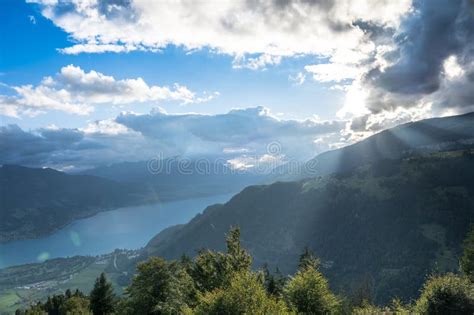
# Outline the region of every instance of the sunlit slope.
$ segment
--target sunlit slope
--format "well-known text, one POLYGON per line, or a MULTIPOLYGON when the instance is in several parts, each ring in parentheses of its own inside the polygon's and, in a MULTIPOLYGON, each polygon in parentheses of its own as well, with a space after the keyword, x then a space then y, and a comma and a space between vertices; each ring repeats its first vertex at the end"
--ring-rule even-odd
POLYGON ((366 139, 349 146, 336 150, 326 152, 321 154, 309 161, 303 169, 302 177, 307 177, 328 174, 335 172, 346 171, 364 164, 377 161, 384 159, 397 159, 415 154, 418 154, 472 147, 474 140, 474 113, 467 113, 469 114, 449 117, 428 119, 401 125, 390 129, 385 130, 366 139))
POLYGON ((321 257, 324 270, 336 290, 353 292, 363 282, 369 282, 376 300, 385 302, 392 297, 397 296, 407 299, 415 297, 426 274, 436 270, 457 270, 461 243, 474 216, 474 157, 471 151, 452 151, 398 160, 385 160, 345 173, 300 181, 249 187, 225 204, 210 207, 186 225, 173 228, 158 235, 147 246, 148 254, 177 259, 182 254, 194 255, 199 248, 224 249, 223 237, 231 225, 241 226, 243 244, 253 254, 255 267, 268 263, 290 273, 295 270, 297 258, 305 246, 309 246, 321 257))

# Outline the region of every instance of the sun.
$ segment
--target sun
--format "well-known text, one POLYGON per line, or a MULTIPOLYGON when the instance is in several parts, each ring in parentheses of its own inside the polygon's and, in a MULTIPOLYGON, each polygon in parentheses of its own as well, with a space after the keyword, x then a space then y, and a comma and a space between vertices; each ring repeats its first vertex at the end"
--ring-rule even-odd
POLYGON ((354 116, 359 116, 364 115, 370 113, 366 106, 366 100, 369 94, 361 86, 357 84, 352 84, 347 90, 345 98, 343 107, 336 113, 339 118, 344 118, 354 116))

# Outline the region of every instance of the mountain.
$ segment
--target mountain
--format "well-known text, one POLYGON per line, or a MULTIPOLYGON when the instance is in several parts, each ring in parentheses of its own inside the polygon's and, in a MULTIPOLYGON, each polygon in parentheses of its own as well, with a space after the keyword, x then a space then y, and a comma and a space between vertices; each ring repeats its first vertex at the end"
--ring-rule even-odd
POLYGON ((385 130, 366 139, 340 149, 324 152, 308 162, 302 167, 302 171, 294 176, 288 176, 285 178, 293 179, 330 174, 336 172, 343 172, 365 164, 386 159, 397 159, 411 155, 449 150, 472 146, 474 142, 474 112, 466 114, 448 117, 428 119, 409 123, 385 130))
POLYGON ((376 301, 384 303, 396 296, 408 300, 416 296, 427 274, 433 271, 458 271, 458 258, 462 241, 468 229, 470 222, 474 222, 474 155, 471 150, 443 152, 397 160, 384 160, 343 173, 292 182, 281 182, 270 185, 248 187, 225 204, 211 206, 187 224, 171 228, 159 234, 147 244, 145 257, 155 255, 167 258, 179 258, 183 253, 193 256, 199 248, 224 249, 224 235, 233 224, 241 227, 243 244, 253 256, 255 268, 267 263, 288 273, 294 272, 299 255, 305 246, 315 251, 322 261, 323 270, 336 290, 350 295, 363 283, 369 283, 376 301))
MULTIPOLYGON (((399 297, 407 301, 417 296, 426 275, 434 272, 457 271, 461 244, 474 217, 474 195, 473 114, 459 116, 429 120, 403 125, 375 135, 361 142, 345 148, 319 155, 324 172, 302 180, 247 187, 225 204, 211 206, 188 223, 166 229, 152 239, 138 257, 127 259, 120 266, 120 286, 125 285, 132 275, 137 262, 155 255, 171 259, 178 258, 184 253, 192 256, 201 248, 224 250, 224 235, 233 224, 241 226, 243 246, 254 256, 254 266, 258 268, 267 263, 272 267, 279 267, 284 273, 293 274, 300 254, 306 245, 322 259, 322 268, 334 289, 349 296, 361 289, 369 288, 376 302, 385 303, 393 297, 399 297), (343 157, 346 164, 329 160, 343 157)), ((114 173, 129 167, 105 168, 109 175, 102 176, 137 184, 141 180, 139 176, 132 181, 129 176, 141 172, 114 173)), ((177 181, 186 181, 185 176, 177 181)))
POLYGON ((100 211, 149 201, 148 197, 131 185, 93 176, 75 175, 70 175, 51 169, 37 169, 11 165, 3 165, 0 169, 0 242, 21 239, 34 238, 51 232, 62 227, 76 219, 85 217, 95 214, 100 211))
POLYGON ((224 161, 215 161, 211 159, 192 160, 177 158, 170 158, 168 159, 134 162, 130 162, 118 163, 107 166, 102 166, 81 172, 80 174, 97 176, 113 180, 124 183, 132 184, 147 192, 152 195, 158 196, 162 200, 173 200, 206 196, 236 192, 249 185, 262 182, 266 175, 262 174, 241 171, 232 169, 227 166, 224 161))

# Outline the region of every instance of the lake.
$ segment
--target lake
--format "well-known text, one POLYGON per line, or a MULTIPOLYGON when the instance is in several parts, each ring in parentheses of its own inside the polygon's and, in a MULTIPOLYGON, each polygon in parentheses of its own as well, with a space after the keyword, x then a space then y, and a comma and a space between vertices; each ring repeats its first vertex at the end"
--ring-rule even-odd
POLYGON ((170 226, 187 222, 210 205, 218 203, 223 203, 229 200, 234 194, 224 194, 215 196, 137 206, 127 207, 100 213, 94 216, 76 221, 64 228, 46 237, 36 239, 15 241, 0 245, 0 268, 15 265, 43 261, 51 258, 81 255, 97 255, 111 252, 116 248, 129 249, 137 249, 146 245, 149 240, 159 232, 170 226))

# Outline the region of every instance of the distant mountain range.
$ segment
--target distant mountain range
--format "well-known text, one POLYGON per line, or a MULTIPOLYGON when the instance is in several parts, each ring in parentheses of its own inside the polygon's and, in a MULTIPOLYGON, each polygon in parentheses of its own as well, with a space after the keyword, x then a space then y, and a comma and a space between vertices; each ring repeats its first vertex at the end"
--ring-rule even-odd
POLYGON ((132 185, 122 183, 98 177, 81 175, 70 175, 51 169, 36 169, 12 165, 3 165, 0 169, 0 242, 37 237, 51 232, 77 219, 89 216, 101 211, 150 201, 149 197, 132 185))
POLYGON ((127 206, 152 202, 185 199, 229 193, 241 190, 246 186, 257 183, 262 179, 263 175, 237 172, 228 168, 223 164, 212 164, 207 162, 200 164, 186 160, 171 160, 156 161, 166 168, 158 170, 159 164, 150 165, 146 162, 138 162, 122 163, 93 169, 77 174, 68 174, 48 168, 38 169, 6 164, 0 168, 0 242, 38 237, 56 230, 77 219, 93 215, 101 211, 127 206))
POLYGON ((80 174, 96 176, 134 185, 138 187, 143 191, 156 196, 161 200, 171 200, 184 199, 236 192, 249 185, 260 183, 265 180, 267 174, 261 174, 236 170, 229 167, 223 161, 221 162, 210 159, 192 160, 177 157, 167 159, 146 161, 118 163, 107 166, 103 166, 81 172, 80 174))

